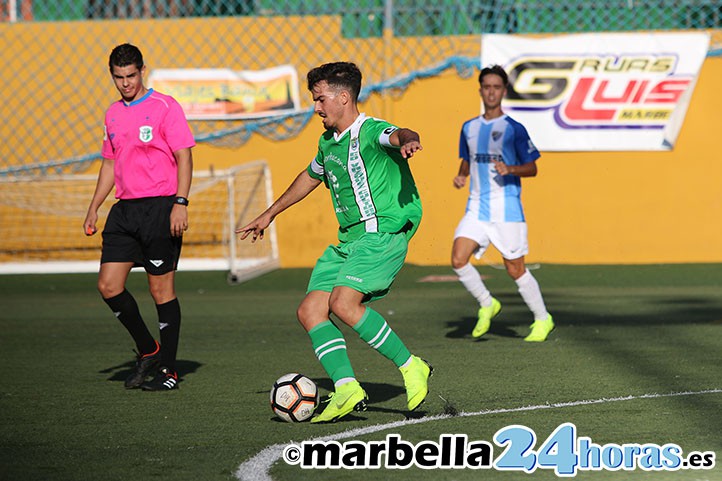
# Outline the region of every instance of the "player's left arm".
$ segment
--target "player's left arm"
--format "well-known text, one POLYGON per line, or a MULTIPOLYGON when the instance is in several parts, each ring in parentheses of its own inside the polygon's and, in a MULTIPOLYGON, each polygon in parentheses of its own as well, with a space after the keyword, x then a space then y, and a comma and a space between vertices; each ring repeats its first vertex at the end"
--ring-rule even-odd
MULTIPOLYGON (((191 148, 183 148, 173 152, 178 168, 178 186, 176 196, 188 199, 192 178, 193 164, 191 148)), ((170 218, 171 232, 172 236, 181 236, 188 228, 188 209, 187 205, 175 203, 172 209, 170 218)))
POLYGON ((492 159, 495 165, 496 171, 501 175, 514 175, 520 177, 532 177, 536 176, 538 171, 536 163, 536 160, 519 165, 510 165, 496 159, 492 159))
POLYGON ((391 133, 389 137, 389 141, 392 146, 398 147, 402 156, 407 159, 412 157, 416 152, 424 149, 420 143, 420 139, 419 134, 412 130, 405 128, 399 128, 391 133))
POLYGON ((519 163, 509 164, 492 158, 496 171, 501 175, 514 175, 520 177, 532 177, 536 176, 538 171, 536 162, 540 155, 538 150, 531 140, 528 133, 523 125, 518 123, 513 123, 514 133, 513 147, 519 163))

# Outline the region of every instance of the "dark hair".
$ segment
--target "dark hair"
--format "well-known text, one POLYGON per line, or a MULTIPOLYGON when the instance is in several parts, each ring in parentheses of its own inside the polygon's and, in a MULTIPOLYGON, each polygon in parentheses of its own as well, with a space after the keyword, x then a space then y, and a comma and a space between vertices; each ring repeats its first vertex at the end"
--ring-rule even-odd
POLYGON ((478 79, 480 86, 482 83, 483 77, 489 74, 495 74, 499 76, 502 80, 505 87, 507 87, 509 82, 507 73, 502 66, 498 65, 492 65, 482 69, 479 75, 478 79))
POLYGON ((359 69, 354 63, 346 62, 334 62, 321 65, 311 70, 307 75, 308 89, 311 91, 316 84, 321 81, 326 81, 330 87, 347 89, 351 94, 354 102, 357 102, 361 87, 362 79, 362 75, 359 69))
POLYGON ((130 65, 135 65, 140 70, 144 66, 142 52, 135 46, 127 43, 116 46, 111 53, 109 59, 109 68, 112 73, 113 66, 124 67, 130 65))

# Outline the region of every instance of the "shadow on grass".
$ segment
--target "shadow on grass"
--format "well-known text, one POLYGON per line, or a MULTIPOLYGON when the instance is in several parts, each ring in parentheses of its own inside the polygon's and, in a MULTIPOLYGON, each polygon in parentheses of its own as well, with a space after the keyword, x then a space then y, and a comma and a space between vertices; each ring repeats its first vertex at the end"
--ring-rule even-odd
MULTIPOLYGON (((328 423, 324 422, 318 424, 335 424, 346 423, 367 421, 369 419, 364 416, 362 412, 353 412, 338 420, 328 423)), ((276 416, 270 417, 270 421, 278 423, 285 423, 287 422, 276 416)), ((316 410, 316 414, 317 413, 321 412, 322 408, 316 410)), ((302 422, 310 422, 308 420, 302 422)))
MULTIPOLYGON (((561 338, 568 343, 556 346, 584 347, 592 358, 614 367, 615 376, 622 378, 638 379, 646 385, 653 385, 660 394, 722 388, 722 378, 717 373, 717 351, 707 342, 695 337, 694 325, 722 326, 722 297, 714 290, 698 290, 700 294, 674 293, 666 288, 657 290, 646 286, 610 289, 566 290, 555 289, 544 293, 544 299, 557 327, 550 339, 561 338), (690 368, 690 359, 697 359, 696 368, 690 368), (679 356, 679 362, 675 362, 675 356, 679 356)), ((492 322, 490 332, 484 336, 519 337, 528 327, 529 311, 520 296, 508 291, 499 297, 505 308, 492 322)), ((672 397, 669 402, 679 404, 681 411, 691 413, 714 413, 719 403, 713 395, 672 397)), ((445 320, 445 337, 453 339, 469 338, 476 319, 468 316, 460 317, 445 320)), ((722 418, 703 416, 689 421, 697 423, 701 432, 721 432, 722 418)), ((458 300, 449 302, 449 312, 458 312, 458 300)), ((473 298, 469 302, 469 311, 474 309, 473 298)), ((631 390, 629 394, 645 394, 648 389, 639 393, 631 390)))
MULTIPOLYGON (((613 296, 601 301, 599 295, 581 296, 572 296, 562 293, 544 294, 545 302, 557 327, 570 326, 647 326, 698 323, 720 323, 722 319, 722 301, 705 295, 695 296, 668 296, 641 294, 633 298, 628 294, 622 298, 613 296)), ((492 322, 489 333, 503 337, 525 337, 517 331, 525 332, 531 322, 531 314, 520 297, 511 294, 499 297, 505 308, 492 322)), ((466 316, 457 320, 446 321, 446 325, 449 330, 444 337, 453 339, 471 338, 470 334, 476 322, 476 318, 466 316)), ((474 309, 473 302, 469 302, 470 310, 474 309)))
MULTIPOLYGON (((130 361, 117 365, 109 367, 99 371, 102 374, 111 374, 108 378, 109 381, 120 382, 124 382, 127 377, 131 375, 134 370, 135 363, 132 359, 130 361)), ((194 373, 203 365, 197 361, 183 360, 176 360, 176 370, 181 381, 186 375, 194 373)))
POLYGON ((447 322, 447 327, 451 329, 444 337, 451 339, 467 339, 476 342, 487 342, 489 334, 509 338, 519 338, 524 337, 506 324, 492 321, 490 328, 487 334, 475 340, 471 335, 478 318, 466 317, 459 321, 453 321, 447 322))

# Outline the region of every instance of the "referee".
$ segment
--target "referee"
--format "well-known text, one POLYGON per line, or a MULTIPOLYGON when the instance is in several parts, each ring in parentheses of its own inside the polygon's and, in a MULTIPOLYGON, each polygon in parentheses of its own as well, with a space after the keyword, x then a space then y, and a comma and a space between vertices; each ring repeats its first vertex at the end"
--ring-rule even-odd
POLYGON ((86 236, 97 232, 98 210, 114 186, 117 201, 110 210, 102 235, 103 239, 98 285, 101 296, 132 337, 138 351, 133 373, 125 380, 125 388, 153 391, 173 390, 179 386, 175 365, 181 322, 181 312, 174 285, 175 272, 181 251, 183 233, 188 227, 188 198, 192 177, 192 149, 195 141, 181 107, 176 100, 144 86, 143 77, 146 71, 141 51, 134 45, 122 44, 113 49, 109 58, 110 73, 121 98, 108 108, 105 116, 101 166, 96 187, 83 226, 86 236), (160 332, 160 344, 151 334, 141 316, 137 303, 125 286, 131 268, 141 266, 146 270, 151 295, 156 305, 160 332))

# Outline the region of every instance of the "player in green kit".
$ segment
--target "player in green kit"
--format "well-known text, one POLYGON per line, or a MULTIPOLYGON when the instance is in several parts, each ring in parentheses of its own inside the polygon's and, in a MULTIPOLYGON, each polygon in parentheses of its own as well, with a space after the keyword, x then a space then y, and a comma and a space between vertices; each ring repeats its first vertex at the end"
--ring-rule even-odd
POLYGON ((415 410, 426 398, 432 368, 427 362, 412 354, 382 316, 365 304, 387 294, 406 257, 409 241, 418 228, 422 215, 421 202, 407 160, 422 148, 417 133, 359 113, 357 103, 363 77, 354 63, 334 62, 315 68, 308 73, 308 87, 313 96, 315 112, 321 117, 326 130, 320 139, 316 156, 307 168, 300 173, 288 188, 268 209, 247 225, 236 230, 243 240, 252 234, 252 241, 263 237, 264 231, 277 215, 304 198, 323 182, 329 190, 339 224, 338 245, 329 246, 318 260, 311 276, 306 295, 297 310, 298 320, 308 333, 317 357, 335 385, 328 406, 310 422, 333 422, 356 410, 365 410, 368 397, 357 380, 347 354, 345 340, 340 330, 331 320, 331 314, 352 328, 366 342, 398 367, 404 380, 408 410, 415 410))

